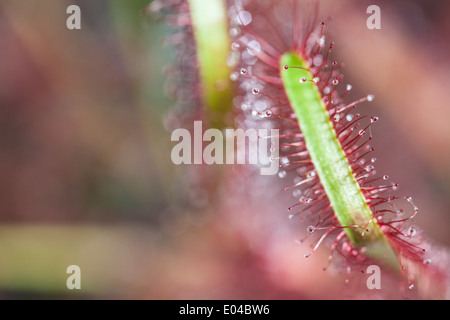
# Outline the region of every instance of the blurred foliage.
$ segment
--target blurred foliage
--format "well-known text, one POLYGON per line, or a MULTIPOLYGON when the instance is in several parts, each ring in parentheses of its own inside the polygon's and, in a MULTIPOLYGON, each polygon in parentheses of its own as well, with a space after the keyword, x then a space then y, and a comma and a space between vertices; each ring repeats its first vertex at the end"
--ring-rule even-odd
POLYGON ((27 292, 71 294, 65 287, 65 269, 70 263, 96 267, 86 274, 82 294, 91 295, 103 290, 107 277, 113 284, 111 266, 120 261, 126 248, 119 252, 111 249, 118 240, 126 236, 127 232, 98 226, 110 223, 144 223, 150 229, 158 227, 161 219, 160 213, 168 204, 171 194, 168 137, 162 126, 161 118, 171 104, 164 93, 163 66, 173 58, 170 48, 162 48, 161 39, 168 29, 150 18, 145 12, 148 0, 121 1, 117 0, 83 1, 27 0, 21 1, 1 0, 0 8, 0 59, 10 63, 0 65, 0 169, 2 177, 0 184, 0 200, 2 204, 0 219, 5 224, 1 233, 0 291, 11 297, 27 296, 27 292), (82 12, 82 29, 78 31, 66 29, 66 7, 71 4, 80 5, 82 12), (96 252, 95 247, 108 257, 108 263, 96 252))

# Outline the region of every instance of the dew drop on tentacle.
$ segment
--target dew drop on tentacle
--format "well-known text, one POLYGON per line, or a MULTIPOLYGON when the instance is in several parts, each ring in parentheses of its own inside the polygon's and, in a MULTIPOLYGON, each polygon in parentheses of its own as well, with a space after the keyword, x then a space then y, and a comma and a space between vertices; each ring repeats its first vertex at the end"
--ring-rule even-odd
POLYGON ((374 100, 374 95, 370 94, 368 95, 367 96, 367 101, 370 102, 374 100))
POLYGON ((307 227, 307 232, 309 233, 313 233, 315 231, 315 227, 311 225, 307 227))
POLYGON ((278 176, 279 178, 283 178, 286 177, 287 173, 285 170, 280 171, 278 172, 278 176))
POLYGON ((299 198, 301 196, 302 192, 300 189, 297 189, 293 190, 293 195, 295 198, 299 198))
POLYGON ((248 72, 249 71, 245 68, 241 68, 240 72, 242 76, 243 75, 246 75, 248 72))
POLYGON ((333 120, 336 122, 339 122, 340 118, 340 114, 336 114, 333 116, 333 120))
POLYGON ((318 67, 322 65, 323 63, 323 56, 321 54, 317 54, 313 59, 313 62, 314 66, 318 67))
POLYGON ((230 37, 233 38, 237 37, 240 33, 240 30, 238 28, 234 27, 232 28, 230 28, 229 33, 230 37))
POLYGON ((325 35, 322 35, 318 40, 318 45, 322 48, 324 47, 325 43, 325 35))
POLYGON ((245 26, 250 24, 252 21, 252 16, 250 12, 246 11, 240 11, 238 14, 237 18, 237 22, 240 24, 245 26))
POLYGON ((236 72, 234 72, 230 74, 230 80, 233 81, 237 81, 239 77, 238 73, 236 72))
POLYGON ((252 55, 254 56, 260 53, 261 51, 261 45, 258 41, 254 40, 251 40, 247 45, 247 52, 252 55))

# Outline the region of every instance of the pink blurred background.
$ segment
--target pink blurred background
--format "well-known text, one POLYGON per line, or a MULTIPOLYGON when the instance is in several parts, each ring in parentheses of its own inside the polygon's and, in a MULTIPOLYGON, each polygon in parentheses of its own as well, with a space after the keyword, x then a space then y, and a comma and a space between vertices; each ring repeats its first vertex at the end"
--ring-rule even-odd
MULTIPOLYGON (((165 95, 163 66, 173 62, 175 55, 161 40, 169 31, 167 27, 145 15, 146 0, 61 1, 57 0, 0 0, 0 298, 32 297, 174 299, 268 299, 393 298, 404 297, 398 290, 373 293, 365 288, 364 274, 353 274, 350 286, 342 287, 346 275, 338 268, 323 273, 329 250, 324 248, 308 259, 303 258, 309 247, 294 242, 301 237, 306 226, 287 218, 287 207, 292 204, 292 196, 282 191, 287 181, 254 175, 251 167, 226 168, 235 179, 225 185, 218 199, 210 200, 208 190, 192 191, 188 168, 174 166, 170 160, 170 133, 164 127, 164 119, 174 103, 165 95), (80 265, 82 272, 82 290, 75 292, 66 289, 66 267, 71 264, 80 265), (82 8, 82 30, 67 30, 66 7, 76 3, 82 8)), ((415 223, 439 246, 450 247, 449 219, 450 214, 450 136, 448 94, 450 83, 450 23, 446 16, 450 5, 442 1, 389 1, 323 0, 321 4, 321 17, 330 16, 327 41, 335 41, 334 57, 345 64, 345 81, 354 87, 348 102, 370 93, 375 95, 375 101, 360 107, 359 112, 379 116, 380 120, 373 129, 377 172, 388 175, 400 185, 399 194, 412 196, 420 211, 415 223), (366 9, 371 3, 381 6, 382 30, 368 30, 366 9)), ((383 287, 397 286, 397 281, 385 276, 383 287)))

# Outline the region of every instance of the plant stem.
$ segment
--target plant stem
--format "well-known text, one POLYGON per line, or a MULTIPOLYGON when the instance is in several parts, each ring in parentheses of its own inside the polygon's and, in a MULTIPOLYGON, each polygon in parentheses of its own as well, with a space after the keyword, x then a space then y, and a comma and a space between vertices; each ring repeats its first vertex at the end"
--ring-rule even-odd
POLYGON ((309 66, 299 53, 290 52, 284 54, 280 60, 280 73, 288 99, 298 119, 299 125, 304 136, 306 146, 319 178, 337 218, 353 245, 357 248, 365 248, 365 254, 388 265, 398 267, 398 263, 394 253, 385 236, 381 230, 368 205, 358 183, 355 178, 335 131, 318 88, 314 82, 308 81, 302 83, 298 80, 304 78, 312 81, 313 75, 307 70, 309 66), (305 69, 294 68, 284 69, 284 65, 300 67, 305 69))
POLYGON ((231 109, 232 103, 232 89, 230 77, 230 69, 227 65, 227 60, 229 56, 231 43, 228 32, 229 33, 227 13, 223 0, 188 0, 196 45, 197 58, 199 66, 201 89, 201 94, 206 108, 210 113, 209 117, 211 121, 212 126, 221 128, 227 122, 225 118, 227 114, 231 109))

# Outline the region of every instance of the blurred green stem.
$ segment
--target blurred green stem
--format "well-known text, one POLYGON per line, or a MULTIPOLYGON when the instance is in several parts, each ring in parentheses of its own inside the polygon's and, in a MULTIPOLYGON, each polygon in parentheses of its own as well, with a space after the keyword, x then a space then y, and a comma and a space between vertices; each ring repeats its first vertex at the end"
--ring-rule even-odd
POLYGON ((227 122, 225 117, 231 109, 232 103, 232 87, 230 77, 230 69, 227 65, 227 60, 229 56, 231 43, 229 36, 227 13, 225 5, 222 0, 188 0, 196 45, 197 61, 199 65, 199 69, 202 99, 205 106, 209 113, 209 118, 213 127, 222 128, 227 122))

